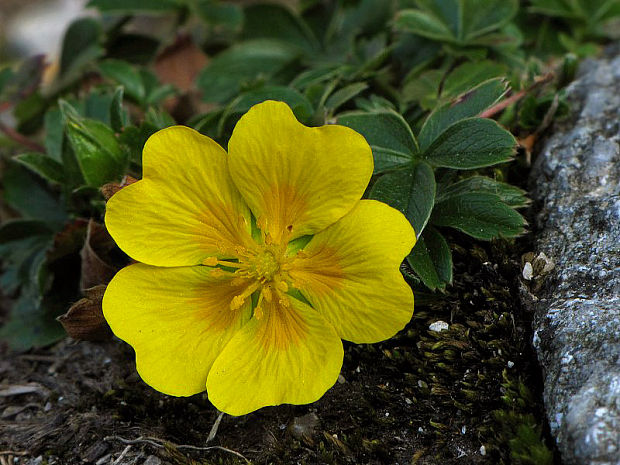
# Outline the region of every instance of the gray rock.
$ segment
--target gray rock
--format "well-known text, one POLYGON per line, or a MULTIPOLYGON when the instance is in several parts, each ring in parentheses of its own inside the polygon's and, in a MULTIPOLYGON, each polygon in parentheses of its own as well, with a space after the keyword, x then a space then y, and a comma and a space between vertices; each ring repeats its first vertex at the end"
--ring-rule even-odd
POLYGON ((550 427, 566 465, 620 465, 620 107, 620 47, 608 50, 607 58, 586 61, 582 64, 578 78, 567 90, 572 110, 572 118, 556 124, 535 164, 532 175, 534 199, 541 204, 541 213, 537 219, 538 231, 537 252, 543 252, 556 263, 535 303, 534 344, 544 371, 544 398, 550 427))

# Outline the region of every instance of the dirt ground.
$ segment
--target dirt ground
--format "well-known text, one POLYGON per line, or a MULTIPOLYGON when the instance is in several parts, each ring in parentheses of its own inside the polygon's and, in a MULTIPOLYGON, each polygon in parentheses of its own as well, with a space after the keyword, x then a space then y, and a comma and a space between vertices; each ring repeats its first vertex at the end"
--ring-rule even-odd
MULTIPOLYGON (((65 340, 51 347, 19 354, 0 351, 0 464, 75 464, 80 463, 125 465, 262 463, 287 464, 490 464, 531 463, 514 459, 545 446, 541 441, 542 412, 539 371, 529 344, 531 315, 518 304, 520 257, 524 247, 499 242, 453 249, 456 281, 442 299, 417 293, 416 312, 410 324, 393 339, 374 345, 345 344, 345 359, 340 380, 322 399, 312 405, 269 407, 243 417, 224 416, 214 441, 205 442, 218 414, 203 394, 184 399, 166 396, 145 385, 135 372, 132 349, 117 339, 102 344, 65 340), (428 328, 436 320, 449 323, 449 330, 438 332, 428 328)), ((455 236, 456 243, 471 244, 468 240, 455 236)))

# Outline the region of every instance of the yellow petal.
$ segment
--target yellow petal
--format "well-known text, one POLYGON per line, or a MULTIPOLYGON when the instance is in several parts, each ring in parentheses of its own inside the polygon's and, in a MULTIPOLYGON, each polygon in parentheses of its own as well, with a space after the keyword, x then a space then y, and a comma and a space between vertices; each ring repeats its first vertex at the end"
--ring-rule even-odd
POLYGON ((230 276, 211 276, 212 269, 205 267, 160 268, 142 264, 134 264, 121 270, 108 285, 103 300, 104 315, 114 333, 133 347, 136 353, 137 371, 145 382, 159 391, 173 396, 188 396, 206 390, 207 375, 214 361, 226 344, 251 316, 249 302, 237 311, 230 310, 229 304, 235 294, 239 294, 242 289, 231 285, 230 276))
POLYGON ((415 234, 410 224, 401 213, 383 203, 371 200, 362 200, 351 212, 336 223, 316 235, 304 249, 302 255, 291 264, 290 274, 295 285, 322 316, 332 324, 341 338, 357 343, 371 343, 387 339, 403 328, 410 319, 413 312, 413 293, 399 271, 399 265, 415 244, 415 234))
POLYGON ((283 404, 304 404, 316 401, 336 382, 342 365, 343 357, 342 343, 331 326, 317 312, 294 298, 287 308, 275 299, 270 303, 266 302, 261 319, 253 318, 232 339, 214 363, 207 380, 207 388, 210 401, 220 410, 231 415, 243 415, 265 406, 283 404))
POLYGON ((250 238, 249 211, 233 184, 227 169, 227 156, 224 150, 213 140, 187 127, 176 126, 159 131, 147 140, 143 154, 143 179, 120 190, 107 202, 105 222, 110 233, 122 250, 135 260, 157 266, 182 266, 199 264, 208 256, 231 257, 235 246, 246 245, 250 238))
POLYGON ((229 167, 234 182, 259 222, 266 222, 267 230, 275 241, 279 243, 283 232, 292 231, 292 238, 316 233, 336 221, 349 211, 361 197, 370 179, 373 169, 373 161, 370 147, 362 136, 349 128, 335 125, 328 125, 317 128, 309 128, 298 122, 290 108, 283 102, 266 101, 251 108, 237 123, 229 143, 229 167))

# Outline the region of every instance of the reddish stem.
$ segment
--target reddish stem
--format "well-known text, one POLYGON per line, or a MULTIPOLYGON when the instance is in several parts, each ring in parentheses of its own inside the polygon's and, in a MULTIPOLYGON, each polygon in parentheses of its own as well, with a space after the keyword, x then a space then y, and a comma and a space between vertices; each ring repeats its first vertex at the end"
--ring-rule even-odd
POLYGON ((0 122, 0 131, 4 133, 8 137, 14 141, 34 151, 39 152, 45 152, 45 148, 41 145, 35 142, 30 140, 26 137, 18 132, 14 129, 0 122))
POLYGON ((502 101, 489 108, 480 114, 479 117, 484 118, 489 118, 500 112, 510 105, 518 101, 539 86, 552 80, 554 76, 553 73, 548 73, 536 78, 533 84, 502 101))

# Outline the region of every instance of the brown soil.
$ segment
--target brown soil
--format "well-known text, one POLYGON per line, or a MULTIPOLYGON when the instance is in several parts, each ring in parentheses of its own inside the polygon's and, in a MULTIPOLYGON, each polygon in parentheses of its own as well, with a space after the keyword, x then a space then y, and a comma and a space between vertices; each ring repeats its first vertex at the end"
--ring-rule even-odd
POLYGON ((135 464, 246 463, 236 452, 254 463, 295 464, 470 464, 525 463, 511 460, 516 431, 522 422, 542 424, 541 396, 528 397, 527 388, 512 401, 516 405, 506 405, 510 392, 518 392, 521 381, 536 391, 538 371, 529 346, 530 317, 518 306, 518 253, 498 243, 470 249, 454 248, 456 281, 445 298, 428 300, 419 292, 415 315, 408 327, 393 339, 374 345, 345 344, 345 360, 340 381, 320 400, 312 405, 270 407, 243 417, 224 416, 215 439, 209 445, 228 449, 193 450, 183 445, 202 447, 218 414, 203 394, 184 399, 166 396, 145 385, 135 373, 132 349, 118 340, 102 343, 63 341, 49 348, 22 354, 1 353, 0 367, 0 460, 6 460, 11 450, 15 464, 135 464), (439 319, 450 323, 450 330, 439 333, 428 330, 429 324, 439 319), (33 392, 16 395, 20 386, 33 392))

